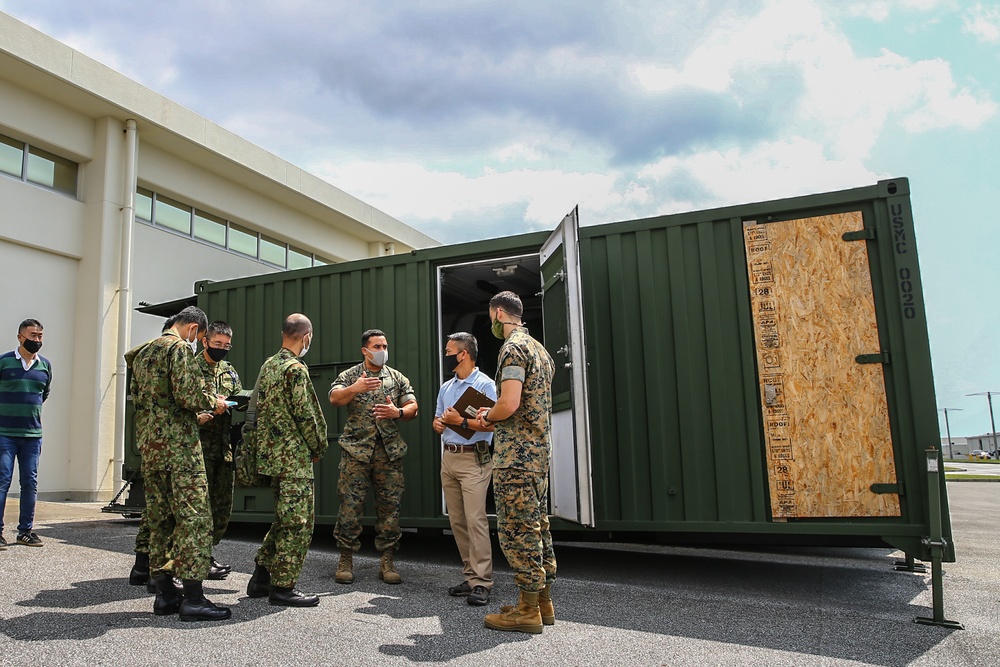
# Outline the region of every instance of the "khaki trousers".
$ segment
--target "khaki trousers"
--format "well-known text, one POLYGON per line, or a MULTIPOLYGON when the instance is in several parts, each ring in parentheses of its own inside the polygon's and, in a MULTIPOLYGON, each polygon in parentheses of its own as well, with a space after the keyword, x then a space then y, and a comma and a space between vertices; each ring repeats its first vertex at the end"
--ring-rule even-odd
POLYGON ((492 463, 477 464, 475 452, 451 452, 443 451, 442 456, 441 480, 451 527, 463 565, 464 576, 470 587, 482 586, 489 590, 493 587, 492 570, 492 552, 486 508, 487 491, 492 477, 492 463))

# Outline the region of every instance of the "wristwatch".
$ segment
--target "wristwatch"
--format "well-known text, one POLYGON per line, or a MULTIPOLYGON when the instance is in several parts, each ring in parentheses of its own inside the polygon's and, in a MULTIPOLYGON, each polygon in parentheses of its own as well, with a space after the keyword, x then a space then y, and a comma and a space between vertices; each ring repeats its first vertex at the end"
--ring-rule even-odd
POLYGON ((404 414, 404 412, 402 408, 399 408, 399 413, 398 418, 401 419, 403 418, 404 414))
POLYGON ((461 428, 465 429, 469 428, 468 424, 468 420, 467 418, 463 418, 461 424, 461 428))

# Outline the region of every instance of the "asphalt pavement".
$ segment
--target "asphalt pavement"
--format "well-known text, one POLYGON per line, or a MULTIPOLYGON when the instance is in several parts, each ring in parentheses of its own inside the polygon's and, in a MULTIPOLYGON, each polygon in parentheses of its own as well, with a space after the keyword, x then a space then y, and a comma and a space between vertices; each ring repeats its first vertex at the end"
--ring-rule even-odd
MULTIPOLYGON (((356 566, 356 583, 347 587, 333 582, 337 553, 328 526, 318 530, 298 587, 322 595, 318 608, 283 609, 244 595, 255 552, 266 526, 236 526, 215 552, 237 570, 225 581, 205 583, 210 600, 233 607, 233 619, 224 622, 182 623, 175 617, 155 617, 145 588, 126 585, 137 522, 99 513, 100 503, 39 503, 35 527, 45 547, 12 546, 0 554, 0 665, 394 665, 424 663, 459 665, 766 665, 995 666, 1000 664, 1000 530, 1000 484, 953 482, 948 483, 958 562, 945 565, 945 617, 964 623, 964 631, 915 624, 915 616, 931 616, 930 575, 892 570, 899 553, 888 549, 805 548, 699 549, 688 547, 556 544, 561 575, 553 589, 557 622, 536 636, 484 629, 482 616, 516 600, 511 574, 496 546, 497 572, 492 604, 482 609, 446 595, 446 588, 461 581, 460 566, 451 537, 407 534, 396 562, 405 583, 392 587, 376 579, 378 560, 368 533, 356 566)), ((6 538, 11 541, 17 514, 16 495, 8 501, 6 538)))

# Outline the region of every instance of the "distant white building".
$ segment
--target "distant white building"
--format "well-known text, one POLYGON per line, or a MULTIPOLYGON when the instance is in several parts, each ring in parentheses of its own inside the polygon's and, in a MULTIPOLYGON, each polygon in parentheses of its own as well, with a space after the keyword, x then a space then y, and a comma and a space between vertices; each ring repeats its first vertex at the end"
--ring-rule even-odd
POLYGON ((1000 439, 1000 434, 991 434, 987 433, 982 435, 970 436, 966 438, 969 449, 969 451, 980 450, 991 453, 997 450, 1000 439))
POLYGON ((967 437, 961 437, 953 436, 951 439, 951 447, 949 448, 947 438, 941 438, 941 446, 944 456, 949 458, 953 457, 958 458, 967 456, 971 450, 976 448, 969 446, 967 437))
POLYGON ((0 12, 0 244, 0 259, 5 285, 0 316, 0 351, 15 348, 18 322, 28 317, 40 320, 46 329, 42 354, 53 362, 54 388, 43 410, 44 445, 39 474, 39 496, 44 499, 107 500, 120 478, 123 350, 158 334, 163 318, 131 314, 140 301, 155 303, 190 296, 196 279, 219 280, 387 254, 436 245, 433 239, 61 43, 0 12))

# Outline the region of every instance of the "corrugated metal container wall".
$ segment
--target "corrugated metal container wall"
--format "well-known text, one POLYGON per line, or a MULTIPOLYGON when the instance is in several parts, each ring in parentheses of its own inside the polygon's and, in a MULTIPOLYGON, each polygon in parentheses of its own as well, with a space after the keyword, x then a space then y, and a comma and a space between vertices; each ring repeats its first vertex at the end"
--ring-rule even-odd
POLYGON ((588 329, 595 508, 599 528, 647 530, 683 521, 685 530, 699 530, 697 523, 766 521, 760 430, 745 270, 737 271, 743 260, 741 225, 727 220, 692 222, 660 220, 581 232, 581 260, 588 329))
MULTIPOLYGON (((912 553, 923 552, 917 536, 928 534, 926 449, 939 443, 929 349, 906 178, 856 190, 584 228, 580 243, 589 368, 595 513, 598 529, 880 536, 912 553), (892 352, 884 372, 901 509, 899 517, 872 517, 772 522, 744 238, 744 221, 773 222, 860 211, 866 232, 855 240, 867 244, 880 347, 870 353, 892 352)), ((945 503, 945 534, 951 535, 945 503)))

